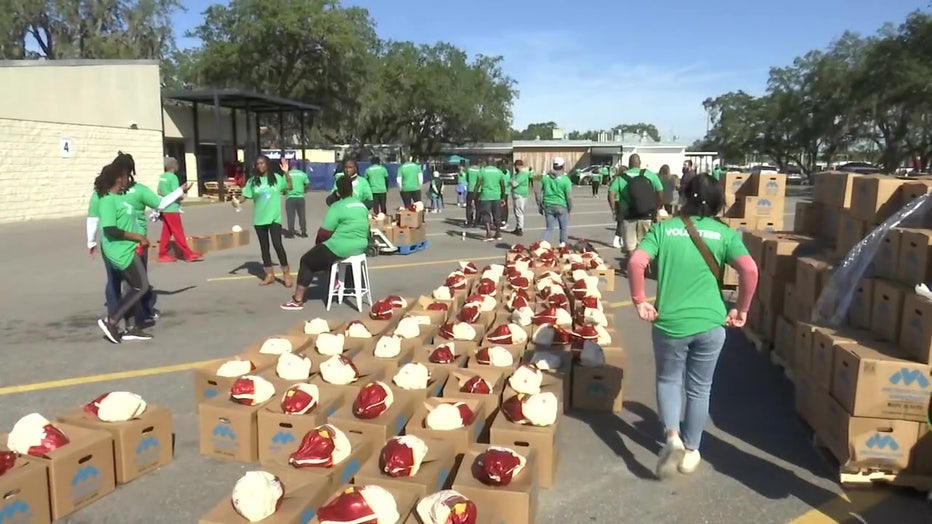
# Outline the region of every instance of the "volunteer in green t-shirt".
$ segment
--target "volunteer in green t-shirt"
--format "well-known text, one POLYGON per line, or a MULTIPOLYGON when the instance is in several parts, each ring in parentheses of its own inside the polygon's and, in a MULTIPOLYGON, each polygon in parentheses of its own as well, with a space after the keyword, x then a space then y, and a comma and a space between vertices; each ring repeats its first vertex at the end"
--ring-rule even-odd
POLYGON ((657 398, 658 412, 665 429, 665 445, 661 451, 656 472, 661 479, 678 472, 685 474, 694 473, 701 463, 699 448, 709 411, 709 400, 716 365, 726 338, 725 326, 739 328, 744 326, 757 283, 758 270, 743 243, 740 234, 717 219, 724 200, 721 185, 708 175, 697 175, 688 182, 682 207, 678 216, 654 225, 631 256, 627 268, 631 295, 640 319, 653 323, 652 336, 656 367, 657 398), (720 281, 724 264, 732 265, 738 271, 738 297, 734 308, 729 311, 722 297, 720 281), (649 263, 658 269, 657 296, 654 306, 647 301, 645 290, 645 273, 649 263), (684 381, 686 392, 685 416, 681 418, 684 381))
POLYGON ((285 207, 287 226, 285 236, 294 237, 307 238, 306 202, 305 195, 309 188, 309 177, 304 171, 298 168, 296 162, 289 162, 290 167, 289 172, 292 183, 292 189, 285 193, 285 207), (295 229, 295 220, 296 216, 300 232, 295 229))
POLYGON ((465 176, 466 180, 466 216, 465 227, 473 227, 477 226, 477 212, 476 189, 481 173, 481 167, 478 165, 472 165, 467 168, 465 176))
POLYGON ((609 176, 609 170, 607 166, 603 166, 592 172, 590 183, 592 191, 592 197, 595 198, 598 196, 599 190, 603 182, 608 180, 609 176))
MULTIPOLYGON (((175 201, 161 213, 162 223, 162 229, 159 244, 158 262, 162 263, 176 262, 175 256, 169 252, 170 240, 174 238, 175 245, 181 250, 185 260, 191 262, 203 259, 203 254, 193 252, 187 244, 187 238, 182 222, 180 202, 175 201)), ((190 188, 190 184, 181 185, 177 173, 179 166, 178 161, 171 157, 166 157, 164 161, 164 171, 160 178, 157 188, 158 195, 162 197, 169 195, 181 188, 184 193, 190 188)))
POLYGON ((509 204, 509 199, 508 197, 511 185, 512 173, 506 166, 505 162, 503 161, 498 163, 498 168, 503 174, 503 180, 505 191, 503 197, 501 213, 501 221, 500 228, 507 228, 507 222, 510 215, 509 204))
MULTIPOLYGON (((100 218, 99 208, 100 194, 94 189, 89 200, 86 225, 88 255, 93 258, 99 250, 99 243, 98 238, 100 218)), ((119 273, 109 262, 106 257, 102 257, 107 277, 105 288, 105 301, 107 312, 112 315, 115 311, 121 297, 121 283, 119 273)), ((99 183, 99 178, 104 175, 99 175, 95 181, 95 188, 99 183)))
POLYGON ((553 161, 552 170, 540 178, 541 192, 535 194, 539 211, 545 218, 546 228, 541 239, 549 242, 555 227, 559 226, 559 241, 561 247, 565 246, 568 238, 569 216, 572 209, 572 182, 565 172, 565 160, 561 157, 556 157, 553 161))
POLYGON ((509 184, 511 193, 513 211, 516 222, 516 226, 512 234, 519 236, 523 236, 525 209, 526 200, 529 194, 530 184, 530 172, 524 165, 524 161, 519 159, 514 162, 515 173, 509 184))
POLYGON ((343 177, 348 177, 352 183, 354 195, 353 196, 365 204, 367 208, 371 208, 373 204, 373 195, 370 184, 366 179, 359 176, 358 170, 358 166, 355 160, 345 159, 342 166, 342 171, 335 174, 334 185, 327 200, 328 205, 337 200, 337 181, 343 177))
MULTIPOLYGON (((286 252, 282 243, 282 193, 293 190, 287 159, 281 159, 279 166, 284 175, 273 173, 271 162, 267 156, 260 154, 255 163, 256 171, 243 187, 242 194, 243 199, 251 199, 254 203, 253 221, 260 247, 265 276, 260 285, 264 286, 272 284, 276 280, 270 252, 270 241, 276 252, 283 274, 283 282, 286 287, 290 287, 292 283, 286 252)), ((239 208, 243 202, 233 199, 234 206, 239 208)))
POLYGON ((373 202, 372 213, 376 215, 380 213, 387 214, 387 205, 388 171, 382 163, 380 157, 372 157, 372 164, 365 170, 365 176, 370 186, 373 202))
POLYGON ((331 204, 327 211, 316 238, 316 245, 301 257, 295 290, 291 300, 280 307, 285 310, 301 310, 304 306, 305 293, 316 273, 330 270, 332 265, 341 260, 366 253, 369 243, 369 211, 366 205, 353 195, 354 189, 350 177, 346 176, 337 180, 336 185, 337 200, 331 204))
POLYGON ((145 236, 140 233, 138 220, 131 204, 123 193, 128 183, 128 177, 126 171, 116 164, 109 164, 95 181, 95 189, 99 198, 97 205, 101 235, 101 252, 108 262, 118 274, 119 279, 127 284, 127 292, 122 295, 112 313, 98 320, 98 326, 110 342, 119 343, 123 340, 147 340, 152 337, 145 333, 136 323, 136 319, 141 316, 141 302, 149 287, 147 273, 140 256, 148 247, 149 243, 145 236), (121 335, 119 327, 121 321, 124 321, 124 331, 121 335))
POLYGON ((458 169, 456 190, 457 194, 457 207, 464 207, 466 202, 467 181, 466 178, 466 169, 465 160, 460 163, 458 169))
POLYGON ((421 187, 424 181, 423 173, 421 167, 413 161, 413 157, 409 157, 409 161, 399 166, 396 182, 399 187, 404 207, 409 208, 413 203, 422 201, 421 194, 421 187))
POLYGON ((662 206, 663 186, 657 174, 649 170, 641 168, 641 160, 638 154, 632 154, 629 159, 629 168, 618 176, 613 179, 609 187, 608 198, 609 206, 616 220, 616 232, 612 243, 613 247, 621 248, 625 254, 631 254, 650 228, 655 218, 656 213, 662 206), (655 190, 644 198, 650 198, 649 202, 639 202, 638 204, 651 208, 652 212, 646 215, 638 215, 634 210, 636 206, 628 184, 640 175, 644 177, 655 190))
POLYGON ((719 165, 715 165, 712 171, 711 176, 716 180, 720 181, 722 176, 725 172, 719 165))
POLYGON ((486 234, 484 241, 488 242, 501 239, 501 228, 503 203, 507 195, 504 180, 504 173, 493 165, 483 165, 474 192, 477 204, 477 218, 480 224, 485 226, 486 234))

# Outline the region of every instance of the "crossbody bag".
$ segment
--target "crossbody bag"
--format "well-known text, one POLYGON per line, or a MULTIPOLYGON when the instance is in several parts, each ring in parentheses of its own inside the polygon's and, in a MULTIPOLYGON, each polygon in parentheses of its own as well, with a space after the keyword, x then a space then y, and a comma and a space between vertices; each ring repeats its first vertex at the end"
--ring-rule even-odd
POLYGON ((682 216, 685 227, 690 238, 700 253, 715 278, 719 288, 722 289, 722 268, 715 259, 708 246, 701 237, 690 217, 686 216, 682 216))

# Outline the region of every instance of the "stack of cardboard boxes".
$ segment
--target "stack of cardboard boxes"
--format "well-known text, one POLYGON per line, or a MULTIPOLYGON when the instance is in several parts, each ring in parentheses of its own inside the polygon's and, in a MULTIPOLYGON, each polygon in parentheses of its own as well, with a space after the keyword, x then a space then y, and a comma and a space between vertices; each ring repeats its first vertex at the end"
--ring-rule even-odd
MULTIPOLYGON (((775 232, 783 229, 787 176, 783 174, 766 174, 726 173, 720 181, 724 187, 725 199, 722 220, 732 228, 740 232, 749 231, 775 232)), ((726 266, 722 284, 735 287, 738 283, 737 274, 730 266, 726 266)))
POLYGON ((424 211, 401 210, 393 216, 382 219, 370 218, 370 228, 381 230, 392 244, 396 246, 414 246, 427 240, 427 229, 424 211))
MULTIPOLYGON (((563 410, 570 404, 581 409, 620 411, 625 353, 618 345, 618 335, 611 326, 612 313, 604 302, 584 304, 573 296, 572 271, 535 261, 531 263, 534 278, 526 282, 530 309, 540 311, 555 302, 538 294, 536 282, 553 269, 563 278, 568 312, 571 323, 559 326, 524 326, 516 344, 494 343, 486 337, 497 327, 514 323, 508 299, 517 292, 506 277, 494 280, 494 310, 483 312, 472 325, 475 339, 453 341, 452 358, 441 360, 431 356, 436 348, 452 341, 443 338, 441 325, 456 322, 465 299, 480 292, 481 274, 458 273, 459 283, 448 300, 430 297, 410 298, 385 321, 365 317, 349 322, 328 322, 329 334, 345 336, 342 356, 351 360, 360 377, 346 386, 325 382, 319 372, 322 362, 332 358, 321 354, 323 334, 306 334, 304 325, 282 339, 287 340, 292 352, 312 360, 311 372, 307 380, 287 381, 277 375, 278 355, 262 354, 262 343, 233 358, 250 362, 251 374, 265 378, 274 384, 277 393, 268 401, 251 407, 230 401, 230 388, 237 378, 216 376, 223 359, 195 371, 195 401, 199 408, 201 453, 206 456, 255 463, 284 480, 287 494, 275 517, 285 520, 309 515, 350 484, 383 486, 395 496, 404 523, 421 523, 411 511, 418 500, 443 489, 455 489, 477 504, 480 522, 534 523, 539 489, 553 487, 559 456, 558 438, 563 410), (557 421, 545 427, 511 422, 500 409, 503 402, 518 395, 508 380, 520 364, 546 357, 540 391, 552 393, 558 401, 557 421), (297 450, 308 432, 325 423, 340 429, 351 441, 351 454, 333 467, 296 468, 289 465, 289 456, 297 450), (388 438, 403 434, 416 435, 428 443, 428 454, 418 473, 411 477, 395 478, 384 475, 379 464, 381 450, 388 438), (508 447, 527 459, 527 466, 507 486, 491 487, 476 480, 471 466, 490 445, 508 447), (571 336, 561 341, 556 333, 574 334, 585 308, 603 308, 608 324, 599 332, 605 360, 603 365, 581 366, 578 361, 582 341, 571 336), (381 381, 392 390, 393 404, 374 419, 361 419, 354 414, 354 402, 361 388, 373 381, 381 381), (475 416, 460 429, 442 432, 425 425, 428 413, 442 403, 463 402, 475 416), (304 415, 285 414, 281 407, 282 393, 300 381, 318 386, 321 397, 317 406, 304 415), (403 339, 399 355, 381 359, 374 350, 382 337, 392 337, 402 317, 429 317, 415 338, 403 339), (393 379, 398 369, 410 362, 422 363, 431 373, 425 390, 399 389, 393 379), (478 361, 479 349, 498 346, 513 356, 511 363, 500 367, 478 361), (491 388, 491 394, 466 393, 462 388, 473 377, 482 377, 491 388), (350 326, 364 326, 370 337, 350 337, 350 326), (536 335, 539 328, 552 335, 546 342, 536 335)), ((199 521, 204 524, 245 522, 225 499, 199 521)), ((587 270, 588 283, 604 290, 612 277, 597 269, 587 270)), ((540 286, 551 294, 551 286, 540 286)))
MULTIPOLYGON (((249 245, 250 241, 250 232, 247 230, 233 231, 203 235, 187 236, 187 243, 190 249, 197 253, 206 253, 236 248, 249 245)), ((181 259, 184 255, 173 239, 169 241, 169 253, 181 259)), ((157 252, 159 248, 158 242, 150 243, 150 257, 157 256, 157 252)))
POLYGON ((930 191, 932 181, 843 173, 826 173, 816 181, 814 202, 798 204, 793 233, 745 232, 745 243, 761 269, 758 292, 749 316, 749 329, 762 340, 772 343, 775 359, 790 372, 796 386, 796 411, 813 429, 818 441, 837 458, 844 472, 884 471, 889 475, 932 475, 932 437, 928 433, 929 400, 932 395, 932 302, 916 293, 915 286, 932 280, 932 229, 892 228, 880 241, 880 248, 863 279, 851 284, 854 293, 844 326, 831 328, 812 323, 816 300, 830 282, 834 269, 856 244, 909 201, 930 191))

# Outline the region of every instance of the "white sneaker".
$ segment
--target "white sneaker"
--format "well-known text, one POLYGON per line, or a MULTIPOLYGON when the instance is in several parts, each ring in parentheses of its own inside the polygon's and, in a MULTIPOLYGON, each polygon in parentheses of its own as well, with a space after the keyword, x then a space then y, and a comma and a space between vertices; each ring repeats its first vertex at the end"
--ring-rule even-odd
POLYGON ((667 438, 666 442, 659 455, 659 459, 655 472, 658 478, 663 479, 667 478, 673 475, 683 460, 686 453, 684 444, 678 435, 674 435, 667 438))
POLYGON ((701 456, 699 450, 690 450, 685 453, 678 466, 678 471, 683 474, 692 474, 697 470, 701 462, 701 456))
POLYGON ((620 237, 616 236, 613 239, 612 243, 612 247, 618 249, 622 248, 621 247, 621 241, 620 237))

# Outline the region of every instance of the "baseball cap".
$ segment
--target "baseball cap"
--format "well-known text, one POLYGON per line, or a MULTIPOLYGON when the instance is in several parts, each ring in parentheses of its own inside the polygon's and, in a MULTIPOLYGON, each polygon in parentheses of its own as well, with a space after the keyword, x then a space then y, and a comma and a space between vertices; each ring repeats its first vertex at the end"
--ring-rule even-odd
POLYGON ((556 167, 562 167, 566 164, 564 158, 560 157, 556 157, 553 161, 553 166, 556 167))

